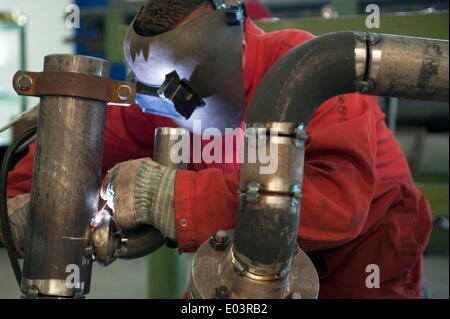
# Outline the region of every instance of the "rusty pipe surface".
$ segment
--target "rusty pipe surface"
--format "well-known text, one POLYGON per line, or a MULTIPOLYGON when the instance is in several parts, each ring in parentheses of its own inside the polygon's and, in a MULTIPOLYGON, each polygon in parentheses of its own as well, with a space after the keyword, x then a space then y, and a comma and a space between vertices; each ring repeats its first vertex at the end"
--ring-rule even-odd
MULTIPOLYGON (((75 97, 59 96, 42 96, 40 103, 39 118, 30 205, 29 226, 23 271, 22 288, 30 294, 59 297, 83 296, 90 291, 91 261, 84 256, 87 243, 90 219, 98 209, 100 178, 103 150, 103 135, 106 116, 106 102, 75 97), (74 276, 68 282, 69 275, 74 276)), ((84 56, 66 55, 50 55, 45 57, 44 71, 66 71, 94 75, 108 79, 110 72, 110 63, 104 60, 84 56)))
POLYGON ((361 92, 366 94, 409 99, 423 100, 444 102, 448 101, 449 77, 449 48, 448 41, 390 35, 382 35, 374 34, 369 39, 369 54, 368 73, 366 76, 369 82, 369 87, 367 92, 361 92))

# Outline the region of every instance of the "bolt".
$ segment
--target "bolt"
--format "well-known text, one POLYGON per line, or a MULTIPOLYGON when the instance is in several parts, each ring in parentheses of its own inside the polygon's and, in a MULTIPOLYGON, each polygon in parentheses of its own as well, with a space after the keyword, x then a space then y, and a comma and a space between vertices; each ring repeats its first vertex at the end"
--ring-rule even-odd
POLYGON ((248 202, 253 202, 251 203, 259 202, 260 198, 260 194, 263 189, 263 187, 260 183, 256 182, 250 182, 246 187, 246 198, 248 202))
POLYGON ((84 254, 87 259, 93 259, 95 254, 95 249, 91 246, 89 246, 85 248, 85 250, 84 254))
POLYGON ((226 231, 221 230, 217 232, 214 236, 214 238, 217 242, 222 243, 223 243, 228 240, 228 236, 226 232, 226 231))
POLYGON ((278 275, 278 279, 282 279, 286 277, 288 274, 289 276, 290 270, 289 266, 288 268, 283 269, 278 275))
POLYGON ((38 299, 39 297, 39 289, 38 291, 37 287, 31 286, 33 287, 28 287, 26 292, 24 296, 21 298, 28 299, 38 299))
POLYGON ((359 93, 365 94, 370 92, 373 91, 374 87, 374 85, 372 81, 371 80, 365 81, 366 80, 361 80, 356 83, 356 88, 359 93))
POLYGON ((18 86, 20 90, 24 91, 29 90, 32 84, 32 80, 30 76, 25 74, 21 74, 23 75, 20 75, 17 81, 18 86))
POLYGON ((132 92, 131 88, 127 85, 121 85, 117 90, 117 94, 120 100, 122 101, 126 101, 131 98, 132 92))
POLYGON ((294 142, 295 146, 299 148, 303 148, 304 146, 304 142, 307 138, 308 136, 306 131, 306 127, 302 124, 301 123, 294 131, 295 136, 295 140, 294 142))
POLYGON ((295 132, 297 138, 305 140, 303 139, 306 139, 308 137, 305 126, 302 124, 301 124, 294 130, 294 134, 295 132))
POLYGON ((380 43, 381 37, 378 35, 380 34, 368 33, 367 37, 367 41, 372 45, 374 45, 378 43, 379 41, 380 43))
POLYGON ((215 234, 211 237, 210 242, 211 247, 215 250, 218 251, 224 251, 228 248, 230 241, 228 235, 226 231, 220 230, 215 234))
POLYGON ((221 299, 226 299, 230 298, 230 293, 229 289, 225 286, 221 286, 216 288, 215 289, 215 294, 214 294, 216 298, 221 299))
POLYGON ((256 193, 261 191, 262 189, 262 185, 260 183, 256 182, 250 182, 247 186, 247 192, 249 192, 256 193))
POLYGON ((291 194, 294 199, 301 199, 302 195, 301 185, 300 184, 296 184, 292 187, 291 192, 291 194))

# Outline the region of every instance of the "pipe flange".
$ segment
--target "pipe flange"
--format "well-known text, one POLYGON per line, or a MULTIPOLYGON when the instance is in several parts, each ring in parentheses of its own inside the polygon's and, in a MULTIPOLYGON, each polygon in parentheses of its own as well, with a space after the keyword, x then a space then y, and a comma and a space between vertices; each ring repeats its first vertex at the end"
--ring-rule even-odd
MULTIPOLYGON (((201 299, 218 298, 215 294, 215 289, 222 286, 227 287, 230 294, 230 298, 237 299, 283 299, 290 298, 295 293, 303 299, 313 299, 318 297, 319 287, 319 279, 317 273, 313 264, 307 255, 299 248, 294 256, 290 267, 286 273, 280 274, 278 280, 262 281, 260 276, 257 281, 246 275, 250 272, 247 266, 238 262, 232 264, 230 254, 232 247, 230 247, 225 251, 215 251, 210 245, 208 240, 199 247, 192 263, 192 268, 188 291, 190 298, 197 299, 201 299), (237 269, 241 269, 238 275, 237 269)), ((231 242, 233 237, 233 230, 226 230, 231 242)))

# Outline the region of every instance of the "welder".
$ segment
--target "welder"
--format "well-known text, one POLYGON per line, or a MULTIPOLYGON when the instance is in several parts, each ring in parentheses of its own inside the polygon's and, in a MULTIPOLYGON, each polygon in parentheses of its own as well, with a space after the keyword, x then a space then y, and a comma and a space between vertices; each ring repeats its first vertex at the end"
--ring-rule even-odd
MULTIPOLYGON (((238 203, 239 163, 192 163, 189 170, 174 170, 155 163, 151 160, 155 128, 163 127, 185 127, 192 131, 194 121, 199 119, 204 127, 231 128, 244 127, 245 113, 259 82, 275 62, 293 48, 313 38, 310 33, 298 30, 286 30, 266 34, 250 20, 237 1, 181 0, 148 0, 140 11, 127 32, 124 48, 126 59, 137 83, 156 88, 160 96, 167 80, 187 79, 184 88, 193 90, 198 98, 198 107, 190 110, 190 116, 183 115, 184 106, 159 96, 139 96, 131 107, 109 106, 105 134, 102 197, 108 200, 120 224, 125 228, 135 228, 142 224, 154 225, 165 237, 176 241, 181 252, 193 252, 217 230, 234 228, 238 203), (243 32, 230 32, 230 28, 241 23, 243 32), (234 15, 223 16, 222 10, 234 8, 234 15)), ((377 97, 354 94, 344 94, 328 100, 315 111, 307 130, 301 222, 298 233, 298 243, 314 263, 320 278, 320 298, 420 298, 422 283, 422 256, 431 233, 431 215, 428 202, 414 185, 407 161, 393 135, 386 126, 385 117, 377 103, 377 97), (379 286, 367 286, 367 279, 374 264, 379 270, 379 286)), ((9 175, 8 204, 16 249, 20 252, 26 227, 25 219, 35 148, 32 144, 29 152, 9 175)), ((237 142, 232 149, 224 152, 237 152, 240 146, 237 142)))

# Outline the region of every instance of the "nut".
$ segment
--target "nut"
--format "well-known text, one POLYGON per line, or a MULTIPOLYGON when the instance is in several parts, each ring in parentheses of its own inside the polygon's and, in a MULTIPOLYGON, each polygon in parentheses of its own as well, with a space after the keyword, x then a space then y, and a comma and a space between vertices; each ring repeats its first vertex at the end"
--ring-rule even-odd
POLYGON ((356 88, 359 93, 366 94, 374 90, 374 83, 370 80, 361 80, 356 83, 356 88))
POLYGON ((300 124, 294 131, 295 137, 294 142, 295 146, 299 148, 304 148, 305 144, 305 141, 308 137, 307 133, 306 128, 303 124, 300 124))
POLYGON ((210 242, 211 247, 215 250, 218 251, 224 251, 228 248, 230 241, 229 237, 226 231, 220 230, 215 234, 211 237, 210 242))
POLYGON ((84 255, 87 259, 92 259, 92 261, 95 257, 95 251, 94 247, 90 246, 89 246, 85 248, 84 255))
POLYGON ((132 91, 130 87, 126 85, 121 85, 117 90, 117 94, 120 100, 122 101, 126 101, 130 99, 132 94, 132 91))
POLYGON ((214 295, 216 299, 226 299, 230 298, 231 294, 229 290, 226 286, 220 286, 215 288, 215 291, 214 295))
POLYGON ((295 184, 291 189, 291 195, 294 199, 298 199, 298 200, 302 198, 302 188, 300 184, 295 184))
POLYGON ((17 80, 17 83, 20 90, 25 91, 26 91, 31 88, 32 84, 32 80, 30 76, 25 74, 21 74, 17 80))

